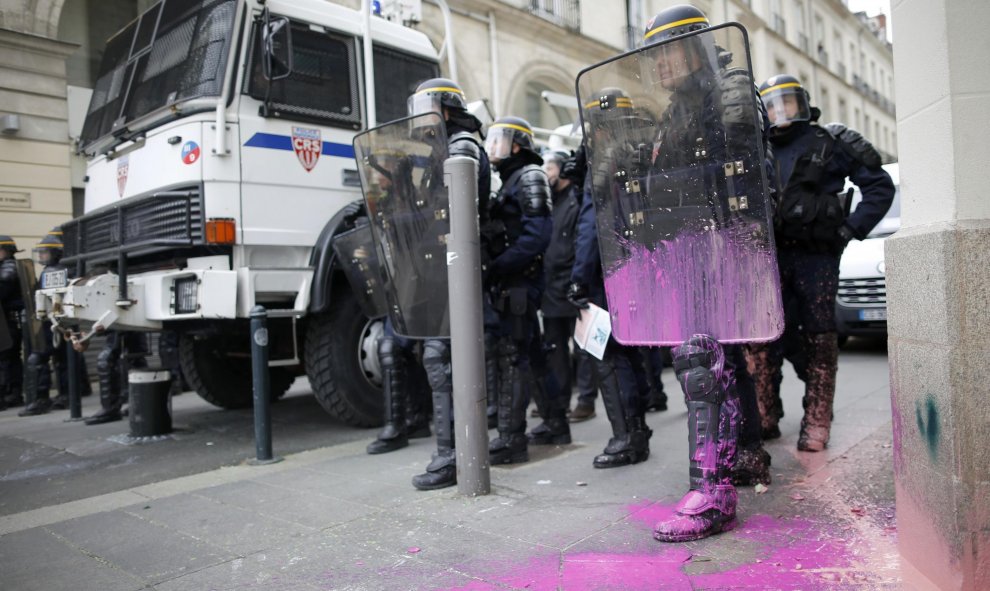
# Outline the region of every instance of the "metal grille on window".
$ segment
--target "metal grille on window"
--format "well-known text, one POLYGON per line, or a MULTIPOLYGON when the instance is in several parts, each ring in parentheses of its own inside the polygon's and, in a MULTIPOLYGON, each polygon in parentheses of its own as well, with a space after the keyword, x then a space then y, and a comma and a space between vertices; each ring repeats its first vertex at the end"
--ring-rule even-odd
MULTIPOLYGON (((300 23, 292 23, 293 71, 289 77, 272 82, 269 97, 270 108, 275 114, 298 118, 314 119, 357 129, 361 124, 354 67, 353 45, 342 39, 300 23)), ((269 82, 263 78, 259 27, 255 27, 255 38, 250 67, 251 75, 248 82, 248 94, 257 100, 264 100, 269 82)))
POLYGON ((122 117, 124 122, 136 120, 157 110, 188 99, 220 94, 236 8, 238 0, 169 0, 156 4, 131 25, 108 43, 82 134, 83 147, 113 131, 114 123, 122 117))
POLYGON ((380 46, 374 46, 374 67, 376 88, 389 90, 389 92, 376 92, 376 116, 380 124, 407 116, 407 100, 421 82, 439 76, 439 69, 438 65, 418 57, 402 53, 392 49, 380 46))

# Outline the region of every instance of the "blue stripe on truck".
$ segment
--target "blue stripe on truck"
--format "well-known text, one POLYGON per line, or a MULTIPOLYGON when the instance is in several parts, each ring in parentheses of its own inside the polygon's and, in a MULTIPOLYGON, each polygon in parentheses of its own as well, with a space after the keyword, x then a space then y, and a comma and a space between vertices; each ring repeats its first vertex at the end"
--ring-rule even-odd
MULTIPOLYGON (((280 150, 293 151, 291 137, 282 135, 257 132, 243 145, 246 147, 254 147, 280 150)), ((324 141, 322 144, 322 154, 350 159, 354 158, 354 153, 352 145, 324 141)))

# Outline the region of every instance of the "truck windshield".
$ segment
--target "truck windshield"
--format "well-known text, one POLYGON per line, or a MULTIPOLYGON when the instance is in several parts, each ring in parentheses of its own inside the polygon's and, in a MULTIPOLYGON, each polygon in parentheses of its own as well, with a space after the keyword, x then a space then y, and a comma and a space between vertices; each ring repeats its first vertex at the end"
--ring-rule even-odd
POLYGON ((108 41, 81 136, 80 147, 84 151, 96 141, 111 133, 126 128, 129 123, 158 110, 190 99, 220 95, 234 23, 237 0, 161 0, 108 41))

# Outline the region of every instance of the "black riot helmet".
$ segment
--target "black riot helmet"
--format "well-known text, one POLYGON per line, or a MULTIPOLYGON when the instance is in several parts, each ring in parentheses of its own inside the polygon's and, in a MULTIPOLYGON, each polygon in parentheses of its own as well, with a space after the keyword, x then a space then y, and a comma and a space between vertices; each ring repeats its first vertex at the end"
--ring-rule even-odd
POLYGON ((450 109, 462 111, 466 110, 466 102, 464 93, 458 84, 447 78, 433 78, 421 83, 413 94, 407 99, 408 115, 417 115, 430 112, 443 113, 442 108, 445 107, 450 109))
POLYGON ((2 250, 8 254, 11 259, 17 252, 21 252, 17 248, 16 243, 12 237, 8 235, 0 235, 0 250, 2 250))
POLYGON ((707 28, 711 25, 703 11, 693 6, 685 4, 680 4, 665 9, 655 15, 646 25, 643 40, 644 46, 659 42, 691 32, 707 28))
POLYGON ((60 227, 55 227, 46 235, 42 239, 32 250, 33 259, 39 264, 44 266, 56 264, 61 260, 64 248, 62 237, 62 232, 60 227))
POLYGON ((768 117, 772 128, 785 128, 796 122, 817 120, 819 113, 817 109, 810 107, 810 95, 797 78, 786 74, 769 77, 759 88, 759 94, 766 108, 768 117))
POLYGON ((512 155, 512 145, 517 144, 522 149, 535 153, 534 133, 532 127, 527 120, 519 117, 508 116, 496 119, 489 127, 485 145, 485 149, 491 161, 496 163, 508 158, 512 155))
POLYGON ((632 99, 623 89, 615 87, 607 87, 600 90, 596 97, 583 105, 583 114, 586 127, 585 132, 586 141, 593 147, 597 140, 596 136, 606 133, 614 139, 619 138, 626 142, 636 143, 651 142, 655 134, 655 124, 644 112, 636 108, 632 99))

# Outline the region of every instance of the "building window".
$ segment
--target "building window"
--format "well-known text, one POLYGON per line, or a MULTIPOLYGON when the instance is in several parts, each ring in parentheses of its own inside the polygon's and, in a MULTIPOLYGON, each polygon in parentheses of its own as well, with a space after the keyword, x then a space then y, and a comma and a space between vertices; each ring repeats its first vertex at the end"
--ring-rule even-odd
POLYGON ((770 0, 771 28, 779 35, 786 38, 786 22, 783 16, 781 0, 770 0))
POLYGON ((580 11, 579 0, 529 0, 528 7, 530 12, 533 14, 569 30, 576 31, 580 31, 580 11))
POLYGON ((861 114, 859 108, 854 108, 854 113, 855 129, 862 129, 861 120, 861 114))
POLYGON ((847 105, 845 99, 840 98, 838 102, 838 120, 844 123, 848 121, 848 114, 847 105))
POLYGON ((804 53, 810 53, 810 45, 805 26, 805 6, 803 0, 795 0, 793 8, 793 19, 795 22, 794 27, 796 34, 796 44, 804 53))

